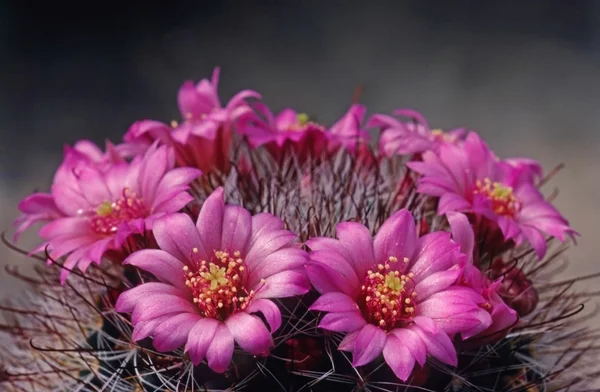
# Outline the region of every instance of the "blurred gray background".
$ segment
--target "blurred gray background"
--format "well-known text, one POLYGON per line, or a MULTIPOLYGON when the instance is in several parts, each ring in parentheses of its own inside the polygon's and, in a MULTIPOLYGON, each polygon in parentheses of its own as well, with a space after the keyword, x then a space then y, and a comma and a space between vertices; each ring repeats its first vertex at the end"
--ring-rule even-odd
MULTIPOLYGON (((16 205, 21 198, 36 189, 46 189, 61 158, 63 146, 82 138, 117 141, 135 119, 152 118, 167 121, 178 118, 176 92, 183 80, 209 77, 214 65, 222 66, 221 96, 224 101, 241 88, 255 88, 275 110, 291 105, 329 123, 344 112, 358 83, 366 86, 362 99, 373 114, 407 106, 421 111, 435 128, 468 127, 479 131, 500 156, 529 156, 541 161, 547 170, 564 161, 566 167, 547 189, 561 188, 556 204, 582 235, 579 245, 568 254, 573 263, 565 276, 599 271, 597 229, 600 218, 600 133, 600 1, 380 1, 364 2, 325 0, 268 2, 195 2, 160 5, 113 5, 102 2, 78 7, 7 1, 0 3, 0 227, 9 228, 17 214, 16 205)), ((0 246, 0 263, 28 265, 32 262, 0 246)), ((18 295, 3 269, 0 273, 1 295, 18 295)), ((32 245, 34 235, 25 236, 23 246, 32 245)), ((589 281, 586 287, 593 290, 599 282, 589 281)))

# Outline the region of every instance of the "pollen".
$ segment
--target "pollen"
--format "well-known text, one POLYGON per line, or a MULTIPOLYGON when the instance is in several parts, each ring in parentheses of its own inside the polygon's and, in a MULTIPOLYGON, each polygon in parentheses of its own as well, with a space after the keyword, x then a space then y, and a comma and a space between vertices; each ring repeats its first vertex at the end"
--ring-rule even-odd
POLYGON ((477 180, 473 194, 476 196, 483 197, 489 200, 493 212, 501 216, 514 217, 521 209, 521 201, 514 195, 513 188, 497 182, 492 182, 488 177, 483 180, 477 180))
POLYGON ((311 121, 309 116, 305 113, 299 113, 296 117, 296 122, 289 125, 283 131, 292 132, 302 132, 308 129, 312 128, 317 129, 321 131, 326 131, 325 127, 315 122, 311 121))
POLYGON ((387 331, 410 322, 415 310, 415 301, 416 293, 414 289, 415 284, 413 280, 414 274, 410 273, 405 275, 398 271, 392 271, 389 263, 397 263, 398 259, 395 257, 389 257, 384 264, 374 265, 373 270, 369 270, 361 288, 361 294, 362 300, 359 301, 359 306, 366 320, 375 325, 387 331))
POLYGON ((199 260, 198 249, 194 248, 191 252, 192 265, 183 267, 183 273, 186 279, 185 284, 192 292, 194 302, 199 309, 202 316, 220 320, 224 320, 230 315, 247 307, 250 300, 254 296, 254 291, 247 291, 243 284, 244 270, 244 264, 239 251, 231 253, 227 251, 215 251, 210 260, 199 260))
POLYGON ((145 218, 148 214, 148 210, 144 203, 144 200, 134 192, 128 188, 123 188, 122 195, 118 200, 112 202, 107 200, 98 205, 95 210, 91 215, 91 229, 97 233, 109 235, 115 233, 122 223, 141 218, 145 218))

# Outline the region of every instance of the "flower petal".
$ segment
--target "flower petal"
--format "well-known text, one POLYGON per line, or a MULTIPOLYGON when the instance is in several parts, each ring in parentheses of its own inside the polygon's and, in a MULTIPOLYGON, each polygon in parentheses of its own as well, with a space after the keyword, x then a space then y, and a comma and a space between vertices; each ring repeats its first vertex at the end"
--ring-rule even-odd
POLYGON ((132 313, 132 323, 136 324, 141 321, 145 321, 151 319, 175 313, 197 313, 198 311, 197 307, 188 299, 184 299, 178 296, 172 295, 159 295, 151 297, 151 300, 147 300, 139 302, 132 313))
POLYGON ((389 335, 383 349, 383 354, 385 361, 390 367, 396 376, 405 382, 407 381, 414 368, 415 363, 415 359, 411 352, 402 343, 395 335, 389 335))
POLYGON ((130 264, 151 273, 163 282, 171 284, 181 289, 187 289, 185 282, 184 264, 179 260, 170 254, 162 250, 154 249, 143 249, 132 254, 126 258, 123 264, 130 264))
POLYGON ((369 363, 379 356, 384 348, 386 340, 386 333, 381 329, 371 324, 366 324, 361 330, 358 335, 354 344, 353 359, 353 366, 362 366, 369 363))
POLYGON ((422 301, 426 299, 431 295, 440 291, 444 290, 454 284, 463 273, 463 269, 456 265, 451 268, 451 269, 434 273, 426 277, 415 285, 414 291, 418 293, 419 301, 422 301))
POLYGON ((335 332, 353 332, 363 327, 366 323, 360 311, 353 311, 351 312, 339 312, 326 314, 321 320, 319 324, 320 328, 335 332))
POLYGON ((258 317, 242 312, 238 312, 229 317, 225 322, 238 345, 245 351, 254 355, 258 355, 266 353, 273 344, 272 338, 270 333, 262 321, 258 317))
POLYGON ((198 314, 182 313, 168 318, 156 326, 153 340, 153 344, 156 349, 161 352, 168 352, 178 348, 187 342, 189 333, 193 326, 203 318, 198 314))
POLYGON ((446 215, 451 228, 452 239, 460 245, 460 251, 467 255, 469 260, 472 262, 474 246, 474 234, 473 229, 469 222, 468 218, 464 214, 456 212, 448 212, 446 215))
POLYGON ((376 264, 373 249, 373 242, 371 234, 367 227, 359 223, 353 222, 343 222, 336 225, 336 234, 340 242, 348 251, 352 260, 355 270, 359 279, 364 276, 369 268, 376 264))
POLYGON ((213 251, 221 250, 221 241, 223 224, 224 204, 224 194, 223 189, 220 187, 213 191, 209 197, 204 201, 196 223, 197 230, 204 245, 205 250, 211 255, 213 251))
POLYGON ((389 218, 384 223, 378 231, 374 239, 373 244, 375 259, 378 263, 382 263, 390 257, 393 256, 401 260, 405 257, 411 259, 413 255, 416 246, 417 240, 416 228, 413 216, 408 210, 404 209, 395 213, 389 218))
POLYGON ((265 257, 259 262, 248 265, 248 277, 247 286, 251 289, 256 289, 256 286, 261 285, 260 281, 276 274, 289 270, 301 270, 307 262, 307 254, 303 249, 297 248, 283 248, 265 257))
POLYGON ((322 295, 311 305, 309 309, 314 311, 331 312, 348 312, 355 311, 359 310, 359 307, 355 301, 350 297, 340 292, 329 292, 322 295))
POLYGON ((234 349, 234 338, 227 326, 223 323, 219 323, 213 338, 206 354, 206 358, 209 366, 212 370, 218 373, 222 373, 228 368, 231 361, 234 349))
POLYGON ((249 243, 252 223, 250 213, 245 209, 238 206, 229 205, 224 208, 222 230, 221 247, 232 252, 239 251, 243 254, 245 254, 249 243))
POLYGON ((273 333, 278 330, 281 325, 282 321, 282 316, 280 310, 274 302, 266 299, 253 299, 250 303, 246 310, 249 313, 261 312, 269 326, 271 333, 273 333))
POLYGON ((210 255, 206 253, 197 230, 189 216, 182 213, 177 213, 164 216, 156 220, 153 224, 153 233, 160 248, 173 256, 177 259, 186 264, 190 264, 192 252, 194 248, 198 248, 200 257, 205 260, 210 255))
POLYGON ((360 329, 353 332, 347 333, 343 339, 338 345, 338 349, 344 351, 348 351, 352 352, 354 349, 354 345, 357 338, 361 330, 360 329))
POLYGON ((316 262, 308 263, 305 267, 307 275, 311 283, 319 293, 340 292, 352 297, 355 297, 358 292, 359 287, 358 284, 354 286, 338 271, 329 266, 316 262))
MULTIPOLYGON (((419 336, 418 334, 411 330, 406 328, 399 328, 391 331, 394 336, 399 339, 402 345, 408 349, 410 353, 422 367, 425 365, 427 353, 427 349, 425 344, 419 336)), ((384 358, 385 356, 385 348, 384 350, 384 358)))
POLYGON ((295 296, 304 294, 310 290, 310 283, 303 272, 289 270, 271 276, 265 279, 264 286, 255 293, 255 298, 282 298, 295 296))
POLYGON ((203 360, 215 335, 217 328, 220 324, 216 319, 203 318, 196 323, 189 332, 188 339, 185 348, 185 352, 189 354, 193 364, 198 366, 203 360))
POLYGON ((119 296, 115 305, 115 309, 119 312, 124 313, 129 313, 133 311, 137 303, 141 302, 154 295, 174 295, 183 298, 187 298, 189 294, 175 287, 168 284, 156 282, 148 282, 150 283, 145 283, 123 292, 119 296))
POLYGON ((453 366, 457 366, 457 356, 456 351, 452 342, 448 335, 444 331, 440 330, 437 334, 431 334, 426 332, 414 324, 413 326, 407 327, 418 334, 427 347, 428 353, 435 358, 445 363, 453 366))
POLYGON ((467 211, 471 208, 471 204, 460 195, 453 193, 447 192, 442 194, 438 202, 438 207, 437 214, 441 215, 445 214, 449 212, 460 211, 467 211))

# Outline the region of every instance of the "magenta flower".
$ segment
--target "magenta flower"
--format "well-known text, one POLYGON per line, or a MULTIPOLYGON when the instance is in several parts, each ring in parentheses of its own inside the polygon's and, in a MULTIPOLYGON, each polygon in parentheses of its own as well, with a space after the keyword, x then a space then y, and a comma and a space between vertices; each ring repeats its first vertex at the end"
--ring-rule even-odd
POLYGON ((129 235, 151 230, 153 221, 162 215, 178 211, 191 201, 192 197, 186 192, 189 183, 201 174, 199 170, 191 168, 174 168, 173 154, 166 146, 158 147, 154 145, 145 154, 134 159, 131 163, 121 160, 110 163, 94 161, 73 150, 67 152, 64 162, 56 173, 50 194, 35 194, 24 200, 20 206, 23 216, 18 219, 21 227, 41 218, 52 221, 41 228, 39 235, 45 240, 38 250, 48 247, 50 259, 55 260, 66 255, 60 281, 65 281, 71 269, 77 266, 83 273, 92 262, 99 264, 103 255, 109 250, 119 250, 129 235))
POLYGON ((277 158, 285 154, 286 149, 290 148, 297 153, 298 158, 302 161, 310 156, 314 158, 319 157, 326 151, 333 153, 337 151, 342 147, 353 153, 359 151, 365 144, 369 137, 368 133, 360 127, 367 109, 362 105, 352 105, 346 114, 328 130, 325 126, 309 120, 308 116, 303 113, 298 113, 292 109, 284 109, 276 117, 264 103, 258 103, 254 105, 255 113, 246 115, 240 121, 239 132, 246 135, 248 142, 254 149, 264 145, 277 158))
POLYGON ((467 218, 464 214, 455 212, 449 212, 446 215, 451 227, 452 235, 453 239, 460 245, 462 252, 467 256, 467 262, 465 265, 462 284, 475 290, 481 294, 484 300, 479 306, 489 312, 492 320, 491 325, 486 329, 478 333, 476 337, 487 338, 494 340, 498 340, 504 337, 511 327, 515 325, 518 319, 517 312, 508 306, 502 299, 499 294, 502 282, 502 278, 492 281, 479 270, 473 263, 473 254, 475 242, 473 230, 467 218))
POLYGON ((360 151, 360 147, 368 142, 369 138, 368 132, 362 129, 362 125, 366 111, 365 105, 353 104, 343 117, 330 127, 328 135, 329 141, 329 151, 336 151, 340 148, 344 148, 351 153, 356 153, 360 151))
POLYGON ((161 145, 173 146, 173 142, 171 135, 172 128, 161 122, 152 120, 140 120, 131 125, 123 137, 124 142, 116 147, 120 154, 128 158, 132 158, 139 155, 143 155, 157 139, 161 145))
POLYGON ((283 109, 276 117, 264 103, 256 103, 254 107, 256 114, 245 115, 240 122, 239 132, 246 135, 249 143, 253 148, 257 148, 262 145, 271 144, 279 148, 283 147, 287 142, 293 145, 300 144, 305 144, 307 138, 312 138, 318 140, 322 145, 326 144, 326 128, 319 124, 309 120, 309 116, 303 113, 298 113, 292 109, 283 109))
POLYGON ((229 131, 233 122, 242 115, 251 111, 245 100, 249 98, 261 98, 257 92, 250 90, 244 90, 238 93, 228 102, 226 106, 222 107, 218 96, 219 68, 215 68, 211 80, 203 79, 195 86, 192 81, 185 82, 178 92, 178 105, 184 122, 177 126, 173 132, 173 138, 182 144, 186 144, 190 136, 196 136, 211 140, 215 139, 220 128, 229 131))
POLYGON ((229 155, 232 137, 232 131, 240 117, 252 111, 246 102, 247 98, 260 98, 259 94, 250 90, 244 90, 238 93, 223 107, 218 96, 219 68, 215 68, 211 80, 203 79, 196 85, 191 81, 185 82, 181 87, 178 94, 178 104, 183 122, 172 121, 170 126, 157 121, 149 120, 138 121, 132 125, 124 137, 124 143, 118 147, 121 152, 130 156, 134 156, 143 152, 156 140, 160 140, 162 144, 173 145, 176 155, 177 162, 182 166, 190 166, 199 168, 204 172, 215 170, 222 172, 227 172, 230 166, 229 155))
POLYGON ((487 328, 491 322, 489 314, 477 305, 483 301, 480 294, 469 288, 456 286, 456 281, 463 274, 461 263, 465 258, 457 244, 450 239, 450 233, 436 232, 418 238, 413 217, 407 210, 401 210, 387 219, 373 239, 365 225, 353 222, 344 222, 336 226, 338 239, 324 238, 313 238, 306 242, 311 250, 306 268, 311 283, 323 295, 316 300, 310 309, 327 312, 318 326, 331 331, 347 333, 338 349, 353 351, 353 366, 362 366, 372 361, 382 353, 386 362, 400 379, 406 381, 414 368, 415 361, 423 366, 428 354, 450 365, 456 365, 457 357, 450 336, 459 333, 467 338, 487 328))
POLYGON ((470 132, 462 145, 443 144, 439 148, 439 154, 431 151, 423 153, 423 162, 411 162, 407 164, 411 169, 422 175, 418 182, 418 191, 427 195, 439 197, 438 212, 441 215, 451 211, 467 212, 479 214, 497 223, 507 241, 512 240, 518 245, 526 241, 530 243, 540 259, 544 256, 547 248, 545 234, 550 235, 564 241, 566 235, 575 235, 575 231, 569 227, 568 221, 549 203, 544 198, 537 188, 530 182, 532 166, 505 162, 498 160, 476 133, 470 132), (524 170, 528 173, 523 175, 524 170))
MULTIPOLYGON (((57 170, 54 177, 54 182, 59 182, 67 180, 71 177, 74 169, 83 162, 87 164, 96 166, 100 170, 104 170, 113 163, 122 160, 120 155, 112 144, 107 142, 106 152, 102 151, 97 145, 88 140, 81 140, 75 143, 73 147, 65 145, 64 160, 57 170)), ((35 224, 41 222, 47 222, 62 217, 63 213, 56 205, 52 194, 43 192, 39 192, 28 196, 20 202, 18 208, 23 214, 15 220, 14 224, 16 228, 13 240, 17 241, 22 233, 35 224)))
POLYGON ((273 344, 271 334, 278 329, 282 321, 280 310, 270 299, 294 296, 306 293, 310 286, 303 269, 307 256, 295 241, 296 235, 285 229, 282 221, 274 216, 266 213, 253 216, 242 207, 224 204, 222 188, 217 188, 203 204, 196 225, 186 214, 173 214, 157 220, 154 225, 154 235, 161 250, 141 250, 129 256, 125 263, 134 265, 155 275, 160 282, 145 283, 121 294, 116 305, 118 312, 132 312, 133 340, 139 340, 152 335, 155 348, 160 351, 171 351, 185 344, 185 350, 196 365, 206 359, 210 368, 217 372, 225 372, 232 358, 235 341, 241 349, 253 355, 266 354, 273 344), (268 327, 253 313, 262 313, 267 323, 268 327))
POLYGON ((465 132, 464 129, 458 129, 445 132, 439 129, 431 130, 430 129, 426 120, 421 114, 415 111, 406 109, 398 109, 392 113, 398 116, 414 119, 410 122, 401 121, 394 117, 388 115, 380 114, 373 115, 369 120, 367 124, 367 128, 380 128, 382 133, 380 138, 379 145, 380 152, 387 157, 391 157, 395 155, 408 155, 420 153, 430 150, 437 150, 440 145, 448 143, 453 144, 461 140, 465 132))

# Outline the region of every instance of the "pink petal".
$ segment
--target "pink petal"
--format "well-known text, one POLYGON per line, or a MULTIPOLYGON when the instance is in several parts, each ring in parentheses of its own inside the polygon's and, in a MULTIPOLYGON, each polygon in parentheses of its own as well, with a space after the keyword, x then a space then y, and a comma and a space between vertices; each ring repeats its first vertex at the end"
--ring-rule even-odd
POLYGON ((151 297, 151 300, 143 301, 139 302, 132 313, 132 323, 136 324, 141 321, 145 321, 151 319, 175 313, 197 313, 198 311, 197 307, 190 301, 174 295, 159 295, 151 297))
POLYGON ((173 188, 178 188, 183 189, 187 188, 189 183, 200 176, 203 173, 198 169, 187 167, 179 167, 171 170, 164 175, 158 184, 152 206, 153 209, 162 203, 166 202, 168 198, 174 197, 173 188))
POLYGON ((187 290, 185 282, 184 264, 173 256, 165 251, 156 249, 146 249, 135 252, 125 259, 124 264, 130 264, 151 273, 163 282, 169 283, 181 289, 187 290))
POLYGON ((508 240, 512 239, 520 234, 521 230, 519 226, 515 220, 511 218, 503 216, 498 216, 497 219, 498 226, 501 230, 505 239, 508 240))
POLYGON ((418 294, 419 301, 422 301, 426 299, 431 295, 440 291, 444 290, 454 284, 463 273, 463 269, 456 265, 449 270, 433 273, 417 283, 414 289, 418 294))
POLYGON ((395 213, 385 221, 378 231, 374 239, 373 243, 375 258, 378 263, 382 263, 390 257, 393 256, 401 260, 405 257, 412 258, 416 246, 417 240, 416 228, 413 216, 408 210, 403 209, 395 213))
POLYGON ((440 330, 437 334, 429 334, 417 326, 414 325, 408 328, 410 329, 419 335, 427 347, 428 353, 435 358, 445 363, 453 366, 457 366, 457 353, 451 340, 445 332, 440 330))
POLYGON ((95 206, 107 200, 111 200, 111 193, 101 172, 94 167, 83 167, 79 168, 77 182, 81 192, 87 201, 91 206, 95 206))
POLYGON ((81 260, 86 250, 87 249, 83 248, 75 251, 69 255, 61 267, 60 278, 60 282, 63 286, 69 274, 74 268, 81 260))
POLYGON ((270 332, 258 317, 242 312, 238 312, 229 317, 225 322, 238 345, 245 351, 254 355, 258 355, 266 353, 273 344, 270 332))
POLYGON ((191 263, 191 256, 194 248, 198 248, 200 257, 204 259, 208 258, 199 236, 198 232, 191 219, 188 215, 180 213, 167 215, 157 220, 153 223, 153 233, 160 248, 172 255, 177 259, 187 264, 191 263))
POLYGON ((371 324, 366 324, 361 330, 358 335, 354 344, 353 359, 353 366, 362 366, 369 363, 379 356, 384 348, 386 340, 386 333, 381 329, 371 324))
POLYGON ((224 208, 222 228, 222 232, 221 245, 223 249, 226 249, 232 252, 239 251, 245 254, 249 243, 252 223, 250 213, 245 209, 238 206, 229 205, 224 208))
POLYGON ((148 282, 150 283, 145 283, 123 292, 119 296, 115 305, 115 310, 122 313, 128 313, 132 312, 137 303, 145 301, 148 298, 154 295, 159 294, 173 295, 188 299, 189 295, 188 293, 168 284, 155 282, 148 282))
POLYGON ((329 266, 318 262, 311 262, 306 265, 305 268, 307 275, 311 283, 319 293, 323 294, 331 292, 340 292, 352 297, 356 296, 360 287, 356 281, 353 286, 340 272, 329 266))
POLYGON ((343 339, 338 345, 338 349, 344 351, 353 351, 354 349, 355 342, 361 330, 360 329, 353 332, 347 333, 343 339))
POLYGON ((461 252, 467 255, 469 260, 472 262, 474 246, 474 236, 473 229, 469 222, 467 217, 464 214, 455 212, 448 212, 446 215, 451 228, 452 239, 460 245, 461 252))
POLYGON ((367 227, 359 223, 353 222, 343 222, 336 225, 336 234, 340 242, 348 251, 353 263, 354 268, 359 278, 365 276, 367 270, 376 264, 373 249, 373 242, 371 234, 367 227))
POLYGON ((223 230, 224 198, 223 189, 220 187, 213 191, 209 197, 204 201, 196 223, 197 230, 204 245, 204 249, 210 254, 214 251, 222 250, 221 247, 221 239, 223 230))
POLYGON ((348 312, 360 310, 356 302, 350 297, 340 292, 329 292, 322 295, 311 305, 309 309, 314 311, 331 312, 348 312))
POLYGON ((415 274, 414 281, 419 281, 436 272, 447 270, 453 267, 457 262, 457 252, 461 246, 450 240, 450 233, 442 232, 434 232, 425 235, 418 240, 414 257, 414 263, 409 270, 415 274))
POLYGON ((407 381, 414 368, 415 363, 415 359, 407 347, 403 345, 401 341, 394 335, 389 335, 383 349, 383 354, 385 361, 390 367, 396 376, 405 382, 407 381))
POLYGON ((266 278, 263 287, 255 293, 255 298, 282 298, 295 296, 304 294, 310 290, 310 283, 303 272, 295 271, 284 271, 266 278))
MULTIPOLYGON (((158 213, 173 213, 181 210, 189 204, 189 203, 195 199, 188 192, 182 191, 171 198, 160 204, 155 207, 153 211, 154 211, 155 215, 158 213)), ((152 225, 151 223, 153 220, 151 215, 146 221, 148 228, 151 229, 152 225), (147 223, 150 222, 150 224, 147 223)))
POLYGON ((185 119, 189 115, 194 116, 198 116, 202 114, 205 110, 199 102, 200 99, 197 92, 193 82, 191 81, 187 81, 180 87, 177 99, 180 112, 185 119))
POLYGON ((413 319, 414 323, 420 327, 420 328, 429 333, 433 334, 437 334, 439 331, 438 327, 434 321, 429 317, 419 316, 414 316, 413 319))
POLYGON ((194 365, 199 365, 203 360, 215 335, 217 328, 221 323, 214 319, 204 318, 198 321, 197 321, 188 334, 188 339, 185 348, 185 352, 189 354, 194 365))
POLYGON ((248 266, 252 269, 253 268, 271 254, 276 252, 283 247, 289 244, 296 239, 296 235, 286 230, 273 230, 271 231, 263 230, 260 235, 253 234, 250 243, 248 253, 246 254, 245 261, 248 266))
POLYGON ((224 323, 219 323, 213 338, 206 354, 206 358, 209 366, 212 370, 218 373, 223 373, 228 368, 231 361, 234 349, 234 338, 228 327, 224 323))
POLYGON ((153 342, 154 347, 161 352, 168 352, 178 348, 187 342, 189 333, 192 328, 202 318, 199 314, 183 313, 168 318, 155 327, 153 342))
POLYGON ((138 341, 146 338, 154 334, 155 329, 162 321, 166 320, 169 316, 161 317, 158 318, 140 322, 135 325, 131 336, 133 341, 138 341))
POLYGON ((320 328, 336 332, 353 332, 363 327, 366 323, 360 311, 354 311, 350 312, 328 313, 322 318, 319 324, 320 328))
POLYGON ((87 247, 85 256, 99 265, 104 254, 107 250, 111 248, 110 244, 113 242, 113 238, 106 238, 98 241, 94 243, 87 247))
POLYGON ((272 301, 265 299, 253 299, 245 310, 249 313, 253 313, 258 312, 262 313, 269 326, 271 333, 273 333, 278 330, 282 323, 282 319, 281 312, 276 304, 272 301))
POLYGON ((56 219, 46 225, 40 229, 39 234, 42 238, 47 239, 54 238, 67 235, 71 237, 78 237, 86 233, 93 235, 90 226, 90 222, 87 218, 79 216, 74 217, 67 217, 56 219))
POLYGON ((523 234, 527 240, 531 245, 535 251, 536 254, 540 260, 544 257, 547 249, 546 239, 542 232, 537 229, 530 226, 525 225, 521 227, 523 234))
POLYGON ((438 208, 437 212, 439 216, 449 212, 458 211, 470 211, 471 205, 463 196, 456 194, 447 192, 443 194, 440 198, 438 202, 438 208))
POLYGON ((361 284, 362 283, 353 267, 351 260, 333 250, 320 250, 309 252, 310 265, 319 264, 324 267, 324 269, 335 281, 344 292, 351 296, 355 296, 357 294, 361 284), (341 282, 338 277, 341 277, 341 282))
POLYGON ((303 268, 307 261, 307 254, 303 249, 297 248, 285 248, 276 251, 257 262, 249 263, 247 258, 245 259, 249 268, 247 286, 253 289, 260 285, 261 279, 289 270, 299 270, 303 268))
MULTIPOLYGON (((425 365, 427 353, 427 349, 425 344, 419 336, 418 334, 411 330, 406 328, 399 328, 391 331, 390 333, 394 335, 401 342, 402 346, 406 347, 410 353, 422 367, 425 365)), ((384 358, 385 356, 385 348, 384 350, 384 358)))

